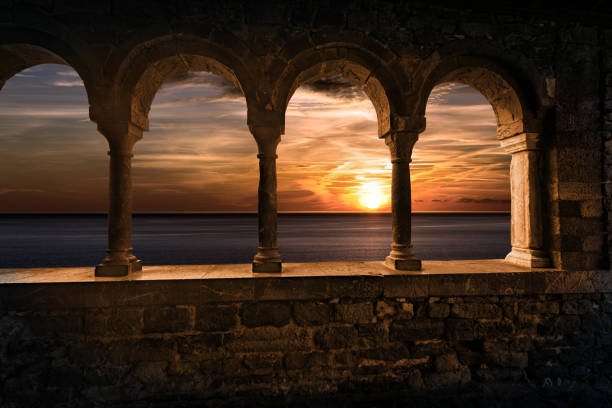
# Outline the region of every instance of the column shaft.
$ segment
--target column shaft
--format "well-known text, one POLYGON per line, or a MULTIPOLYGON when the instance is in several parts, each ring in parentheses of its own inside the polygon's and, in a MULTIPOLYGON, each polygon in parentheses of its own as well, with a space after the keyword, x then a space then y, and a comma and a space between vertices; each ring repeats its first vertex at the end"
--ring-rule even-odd
POLYGON ((418 137, 418 133, 412 132, 395 132, 386 138, 391 152, 392 170, 392 238, 391 251, 386 260, 386 264, 393 269, 402 270, 421 270, 421 260, 414 255, 411 240, 411 196, 410 167, 412 148, 418 137))
POLYGON ((510 170, 511 198, 511 238, 512 250, 506 257, 506 262, 528 267, 546 267, 550 265, 550 261, 543 247, 542 204, 542 195, 539 177, 539 169, 540 151, 538 145, 539 135, 531 133, 524 133, 502 140, 502 147, 512 155, 510 170))
POLYGON ((276 155, 272 155, 258 154, 260 175, 258 194, 258 252, 255 257, 253 263, 253 272, 280 272, 282 267, 277 244, 277 194, 276 155))
POLYGON ((108 138, 111 147, 109 153, 110 158, 109 169, 109 206, 107 222, 108 226, 108 242, 107 255, 100 264, 96 266, 95 271, 96 276, 123 276, 142 270, 142 262, 133 255, 131 241, 132 219, 132 179, 131 172, 132 150, 136 137, 121 128, 117 127, 102 133, 108 138))
POLYGON ((280 126, 259 126, 251 125, 251 130, 258 144, 259 173, 258 202, 258 251, 254 258, 252 265, 253 272, 270 273, 280 273, 282 269, 282 263, 277 244, 277 195, 276 148, 280 140, 280 126))

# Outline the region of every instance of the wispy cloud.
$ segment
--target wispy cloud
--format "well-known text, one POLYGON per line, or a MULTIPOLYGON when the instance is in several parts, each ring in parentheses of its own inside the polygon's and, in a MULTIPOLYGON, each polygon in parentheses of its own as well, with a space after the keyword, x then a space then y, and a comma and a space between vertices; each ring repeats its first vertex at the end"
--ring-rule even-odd
POLYGON ((83 82, 79 79, 79 80, 58 81, 54 81, 52 84, 53 86, 66 87, 82 87, 84 86, 83 82))

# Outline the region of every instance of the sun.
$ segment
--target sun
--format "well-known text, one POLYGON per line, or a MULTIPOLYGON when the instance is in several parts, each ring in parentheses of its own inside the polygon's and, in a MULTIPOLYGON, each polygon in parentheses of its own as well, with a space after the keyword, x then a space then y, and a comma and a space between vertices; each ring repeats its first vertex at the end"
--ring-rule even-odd
POLYGON ((366 208, 371 209, 376 209, 380 207, 385 203, 386 199, 381 187, 377 183, 371 182, 363 183, 360 187, 359 197, 359 201, 360 205, 366 208))

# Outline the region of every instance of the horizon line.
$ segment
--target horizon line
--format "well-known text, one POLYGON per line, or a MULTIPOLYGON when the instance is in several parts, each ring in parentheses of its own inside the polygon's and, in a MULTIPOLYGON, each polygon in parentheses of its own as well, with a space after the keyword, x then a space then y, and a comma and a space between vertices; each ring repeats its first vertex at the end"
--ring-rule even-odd
MULTIPOLYGON (((257 215, 257 211, 140 211, 131 213, 133 215, 257 215)), ((47 211, 25 212, 0 212, 0 215, 107 215, 107 212, 97 211, 47 211)), ((297 211, 278 211, 279 215, 321 214, 339 215, 348 214, 371 214, 391 215, 391 211, 297 211)), ((510 211, 480 210, 433 210, 429 211, 412 211, 413 214, 510 214, 510 211)))

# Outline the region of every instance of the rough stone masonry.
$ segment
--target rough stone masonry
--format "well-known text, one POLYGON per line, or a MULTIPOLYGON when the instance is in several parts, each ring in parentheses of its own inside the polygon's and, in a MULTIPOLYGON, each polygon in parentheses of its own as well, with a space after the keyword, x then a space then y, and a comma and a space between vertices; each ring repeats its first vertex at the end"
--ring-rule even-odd
POLYGON ((509 405, 544 404, 610 406, 611 363, 609 262, 612 256, 612 7, 606 3, 516 2, 5 0, 0 2, 0 86, 23 69, 42 63, 68 64, 82 77, 90 104, 90 117, 110 144, 108 253, 96 275, 128 277, 48 282, 34 270, 30 280, 0 283, 0 406, 249 404, 254 398, 271 398, 270 404, 337 398, 367 405, 369 394, 424 406, 487 400, 509 405), (189 71, 208 71, 232 80, 242 91, 247 103, 247 122, 260 151, 259 238, 252 269, 256 272, 281 272, 276 278, 137 280, 141 265, 131 247, 131 160, 134 146, 148 130, 148 109, 163 80, 189 71), (282 276, 282 241, 276 239, 276 147, 284 131, 285 107, 294 90, 308 80, 338 74, 364 88, 378 115, 378 134, 389 147, 394 168, 393 244, 386 264, 396 274, 330 276, 282 276), (479 90, 491 104, 497 117, 499 145, 512 155, 512 250, 507 261, 535 269, 501 273, 496 269, 457 275, 451 262, 446 273, 400 272, 419 269, 422 261, 411 252, 409 165, 413 145, 426 127, 425 107, 430 90, 440 82, 463 82, 479 90))

